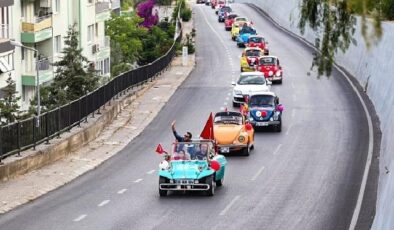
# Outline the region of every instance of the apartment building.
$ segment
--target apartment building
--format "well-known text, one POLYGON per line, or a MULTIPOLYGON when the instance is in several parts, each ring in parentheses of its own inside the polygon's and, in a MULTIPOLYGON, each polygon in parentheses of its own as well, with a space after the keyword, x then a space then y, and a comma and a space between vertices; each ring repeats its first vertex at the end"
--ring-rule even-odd
POLYGON ((80 35, 80 46, 83 50, 83 55, 87 57, 90 62, 94 63, 96 68, 101 76, 106 77, 110 77, 110 42, 109 37, 105 36, 105 21, 110 18, 112 9, 110 0, 0 0, 0 20, 1 24, 0 39, 0 89, 6 85, 5 81, 9 75, 13 76, 17 84, 17 90, 21 97, 20 103, 22 110, 28 109, 31 100, 34 96, 36 91, 37 79, 40 85, 50 84, 54 77, 54 67, 50 64, 57 61, 61 58, 64 45, 64 38, 67 34, 68 28, 76 22, 80 35), (23 47, 15 47, 10 44, 10 38, 21 43, 23 47))
POLYGON ((12 46, 10 40, 14 37, 12 27, 13 29, 12 22, 12 9, 14 4, 14 0, 0 0, 0 97, 3 97, 3 92, 1 89, 6 86, 6 80, 11 76, 15 81, 14 60, 14 46, 12 46))

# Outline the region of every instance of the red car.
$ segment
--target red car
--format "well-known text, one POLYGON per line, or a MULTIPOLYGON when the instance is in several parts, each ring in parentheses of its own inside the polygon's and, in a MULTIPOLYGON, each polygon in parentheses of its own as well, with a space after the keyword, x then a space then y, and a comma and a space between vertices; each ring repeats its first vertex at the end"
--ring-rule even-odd
POLYGON ((264 55, 269 55, 268 42, 261 36, 257 35, 253 35, 249 37, 249 39, 248 44, 245 46, 250 47, 258 47, 263 50, 264 50, 264 55))
POLYGON ((265 78, 271 81, 272 82, 277 82, 281 84, 283 79, 283 70, 281 66, 278 58, 274 56, 264 56, 259 59, 259 61, 257 69, 263 73, 264 73, 265 78))
POLYGON ((232 14, 227 15, 227 17, 225 17, 225 21, 224 22, 225 26, 225 30, 228 31, 230 31, 232 28, 232 24, 234 23, 234 19, 239 16, 236 14, 230 13, 232 14))
POLYGON ((211 8, 214 9, 215 9, 215 8, 217 4, 217 0, 210 0, 211 4, 211 8))

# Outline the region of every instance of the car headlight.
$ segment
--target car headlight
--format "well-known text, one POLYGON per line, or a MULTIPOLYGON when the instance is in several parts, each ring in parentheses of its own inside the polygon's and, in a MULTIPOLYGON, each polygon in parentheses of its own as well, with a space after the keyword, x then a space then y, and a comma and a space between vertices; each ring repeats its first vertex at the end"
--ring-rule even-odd
POLYGON ((234 90, 234 94, 237 95, 242 95, 242 91, 238 90, 234 90))
POLYGON ((249 117, 249 121, 254 121, 253 117, 249 117))
POLYGON ((274 120, 272 116, 269 120, 272 121, 274 120))
POLYGON ((239 143, 240 141, 241 143, 245 141, 245 137, 243 136, 239 136, 238 139, 239 143))
POLYGON ((273 71, 269 71, 268 75, 271 76, 273 75, 273 71))
POLYGON ((281 72, 279 71, 277 71, 275 75, 278 77, 282 76, 281 75, 281 72))

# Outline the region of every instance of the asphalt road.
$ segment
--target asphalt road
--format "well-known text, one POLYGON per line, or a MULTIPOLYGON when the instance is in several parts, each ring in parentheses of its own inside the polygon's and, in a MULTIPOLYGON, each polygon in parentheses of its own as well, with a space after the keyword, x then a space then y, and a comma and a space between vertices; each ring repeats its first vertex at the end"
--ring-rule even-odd
POLYGON ((224 186, 216 190, 215 196, 209 197, 197 193, 176 194, 163 198, 159 198, 157 169, 161 158, 153 151, 158 143, 170 143, 173 139, 169 124, 176 119, 179 132, 189 130, 197 136, 201 131, 209 113, 217 111, 224 107, 231 107, 231 82, 239 73, 239 62, 241 51, 231 39, 223 24, 218 22, 213 10, 209 6, 199 5, 194 7, 197 36, 197 67, 147 129, 118 154, 99 167, 60 189, 0 217, 0 229, 12 230, 31 229, 240 229, 347 229, 353 213, 361 181, 368 143, 368 130, 366 118, 360 103, 348 83, 335 70, 332 77, 317 79, 314 72, 307 76, 313 55, 301 44, 277 29, 253 10, 244 5, 233 4, 233 8, 241 15, 246 15, 253 21, 258 32, 268 39, 271 53, 280 57, 284 70, 284 85, 273 85, 272 90, 276 92, 285 106, 283 131, 279 134, 267 131, 257 133, 255 148, 249 157, 228 157, 229 165, 226 173, 224 186))

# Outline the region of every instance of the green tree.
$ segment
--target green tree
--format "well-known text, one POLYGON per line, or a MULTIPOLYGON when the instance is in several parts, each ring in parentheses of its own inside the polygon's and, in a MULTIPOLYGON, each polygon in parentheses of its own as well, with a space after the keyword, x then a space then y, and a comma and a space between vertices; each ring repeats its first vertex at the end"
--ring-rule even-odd
POLYGON ((93 63, 89 63, 88 59, 82 55, 82 48, 79 48, 79 40, 78 42, 79 33, 76 29, 76 24, 70 26, 65 39, 65 47, 62 52, 62 60, 53 63, 55 70, 55 78, 49 87, 43 87, 43 95, 48 97, 41 100, 49 107, 56 107, 77 99, 96 89, 99 84, 99 77, 97 74, 93 63))
POLYGON ((6 123, 11 123, 17 120, 19 108, 18 101, 21 98, 16 96, 16 94, 17 94, 15 81, 9 76, 10 77, 6 80, 7 86, 3 89, 4 95, 4 99, 3 97, 0 101, 0 107, 1 111, 0 115, 1 119, 5 119, 6 123))
POLYGON ((322 32, 320 36, 316 39, 315 44, 319 51, 315 55, 312 65, 312 67, 317 66, 319 76, 325 74, 329 77, 333 66, 335 53, 339 51, 346 52, 350 44, 356 42, 352 37, 355 31, 356 21, 355 14, 361 15, 362 23, 362 32, 368 47, 373 42, 377 42, 380 38, 382 34, 381 23, 381 16, 376 7, 379 5, 373 0, 302 0, 299 27, 302 34, 307 26, 316 31, 322 32), (374 17, 372 25, 366 21, 366 17, 370 15, 374 17))

